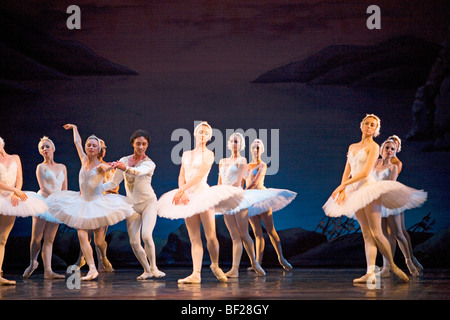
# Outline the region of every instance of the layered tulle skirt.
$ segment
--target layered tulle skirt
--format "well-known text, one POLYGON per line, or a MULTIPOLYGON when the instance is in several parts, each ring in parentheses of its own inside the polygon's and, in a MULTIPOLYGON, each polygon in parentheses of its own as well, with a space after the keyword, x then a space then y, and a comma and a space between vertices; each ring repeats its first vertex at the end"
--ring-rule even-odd
POLYGON ((46 199, 49 206, 49 212, 53 217, 72 228, 79 229, 85 229, 89 230, 111 225, 113 225, 129 217, 135 213, 132 207, 132 203, 125 197, 117 194, 110 194, 100 195, 89 201, 82 198, 79 192, 71 191, 60 191, 52 194, 46 199))
POLYGON ((28 191, 24 191, 28 198, 26 201, 19 201, 18 206, 13 206, 11 202, 11 197, 4 195, 0 195, 0 214, 5 215, 11 216, 22 217, 36 216, 47 211, 48 207, 45 201, 41 196, 34 192, 28 191))
POLYGON ((252 217, 268 211, 272 208, 272 212, 278 211, 282 209, 292 202, 295 198, 298 193, 285 189, 267 188, 269 189, 248 189, 244 191, 243 198, 240 203, 237 207, 231 210, 224 212, 224 214, 234 214, 243 210, 248 209, 248 216, 252 217))
POLYGON ((157 208, 158 216, 161 217, 171 219, 183 219, 188 218, 211 209, 213 209, 219 214, 236 208, 240 204, 244 192, 241 188, 225 185, 210 186, 206 185, 199 188, 197 188, 194 192, 186 191, 190 201, 186 204, 178 204, 176 205, 172 203, 175 194, 177 193, 178 189, 170 191, 162 195, 158 201, 157 208))
POLYGON ((364 184, 360 184, 356 183, 346 187, 344 200, 339 206, 331 196, 323 206, 324 211, 327 216, 334 217, 346 216, 350 218, 355 218, 355 213, 359 210, 365 207, 372 202, 379 199, 386 216, 397 214, 406 210, 421 206, 427 200, 427 193, 422 190, 418 190, 407 186, 397 181, 387 180, 368 182, 364 184))

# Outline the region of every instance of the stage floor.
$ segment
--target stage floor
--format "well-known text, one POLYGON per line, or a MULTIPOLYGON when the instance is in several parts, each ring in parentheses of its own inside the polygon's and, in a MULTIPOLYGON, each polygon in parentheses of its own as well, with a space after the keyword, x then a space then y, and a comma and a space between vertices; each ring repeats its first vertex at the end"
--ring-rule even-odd
MULTIPOLYGON (((15 286, 0 286, 0 300, 7 300, 172 300, 338 300, 448 300, 450 296, 450 270, 436 269, 425 270, 424 274, 417 278, 411 278, 410 283, 403 283, 393 278, 382 278, 378 288, 369 288, 366 284, 356 285, 352 284, 353 279, 362 275, 365 270, 359 269, 314 269, 296 268, 291 272, 286 272, 279 268, 266 269, 267 276, 263 277, 257 277, 254 272, 247 272, 245 268, 241 268, 239 280, 231 279, 226 283, 218 282, 206 266, 202 272, 202 283, 198 285, 179 285, 176 280, 190 274, 191 268, 166 267, 160 269, 166 273, 166 277, 159 279, 152 279, 144 281, 137 281, 136 277, 142 273, 140 269, 117 270, 113 273, 101 273, 98 279, 91 281, 81 282, 80 288, 68 289, 70 275, 66 273, 66 279, 54 280, 44 280, 42 271, 37 270, 29 279, 22 279, 21 274, 5 273, 5 278, 18 281, 15 286)), ((83 268, 81 276, 87 272, 83 268)))

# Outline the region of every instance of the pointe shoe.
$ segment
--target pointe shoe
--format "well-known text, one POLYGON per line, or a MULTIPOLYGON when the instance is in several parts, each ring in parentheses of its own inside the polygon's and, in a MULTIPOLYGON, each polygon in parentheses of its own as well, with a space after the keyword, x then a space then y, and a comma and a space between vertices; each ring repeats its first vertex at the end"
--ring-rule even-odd
POLYGON ((229 278, 237 278, 239 277, 239 273, 238 268, 236 268, 232 267, 229 271, 224 274, 229 278))
POLYGON ((411 259, 406 259, 405 261, 409 271, 411 275, 415 277, 419 276, 419 272, 414 264, 411 259))
POLYGON ((56 273, 51 270, 45 270, 44 273, 44 279, 52 280, 53 279, 64 279, 65 277, 66 276, 62 275, 56 273))
POLYGON ((32 261, 32 262, 29 267, 25 270, 23 276, 24 278, 28 278, 37 268, 39 264, 37 261, 32 261))
POLYGON ((151 270, 151 271, 154 277, 155 276, 157 278, 161 278, 166 276, 166 274, 158 269, 156 268, 152 269, 151 270))
POLYGON ((105 257, 106 258, 102 259, 102 264, 104 268, 105 271, 108 272, 113 272, 114 270, 109 260, 105 257))
POLYGON ((227 282, 227 277, 223 271, 218 266, 211 264, 210 267, 213 273, 219 281, 223 282, 227 282))
POLYGON ((178 280, 178 284, 199 284, 201 283, 201 279, 200 272, 195 271, 189 276, 185 278, 181 279, 178 280))
POLYGON ((1 275, 0 277, 0 286, 16 285, 16 281, 10 280, 8 280, 4 278, 1 275))
POLYGON ((283 268, 287 271, 291 271, 293 268, 291 264, 284 258, 280 258, 279 261, 279 262, 283 268))
POLYGON ((97 270, 90 270, 86 276, 81 278, 82 281, 90 281, 96 279, 98 276, 99 275, 97 270))
POLYGON ((411 257, 413 258, 411 259, 413 263, 416 267, 419 273, 423 271, 424 268, 423 267, 415 257, 411 257))
POLYGON ((368 280, 369 281, 373 284, 375 284, 376 278, 374 273, 366 273, 366 274, 359 278, 354 279, 353 282, 355 284, 367 284, 368 280))
POLYGON ((153 277, 153 273, 149 272, 145 272, 136 278, 138 279, 136 280, 145 280, 149 279, 153 277))
POLYGON ((401 269, 394 265, 395 266, 391 266, 391 269, 394 274, 402 281, 405 282, 409 282, 409 278, 401 269))
MULTIPOLYGON (((253 270, 255 271, 258 276, 265 276, 266 274, 266 273, 259 263, 256 262, 255 265, 252 266, 253 270)), ((291 268, 292 270, 292 267, 291 268)))

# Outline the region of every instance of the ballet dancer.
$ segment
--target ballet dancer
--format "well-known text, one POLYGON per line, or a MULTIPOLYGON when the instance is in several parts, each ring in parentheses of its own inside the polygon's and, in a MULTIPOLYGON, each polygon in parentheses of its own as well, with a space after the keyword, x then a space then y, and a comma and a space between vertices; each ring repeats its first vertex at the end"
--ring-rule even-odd
POLYGON ((360 141, 349 146, 347 159, 341 183, 333 192, 322 208, 327 216, 336 217, 344 215, 352 218, 356 218, 360 225, 364 241, 367 269, 365 275, 352 281, 356 283, 367 283, 367 281, 375 282, 375 262, 378 249, 389 262, 394 274, 405 283, 409 281, 408 276, 394 264, 391 248, 389 242, 383 234, 381 226, 381 206, 391 209, 400 208, 411 208, 419 206, 426 201, 426 193, 406 186, 396 181, 389 180, 377 181, 372 174, 379 155, 379 147, 373 138, 379 135, 381 125, 380 120, 376 115, 368 114, 363 119, 360 125, 362 136, 360 141))
MULTIPOLYGON (((392 255, 394 256, 397 241, 404 256, 406 264, 411 275, 417 277, 423 269, 421 265, 413 255, 413 250, 410 238, 406 229, 404 219, 404 212, 397 210, 389 210, 383 207, 381 208, 382 218, 382 229, 384 234, 388 239, 390 243, 392 251, 392 255)), ((378 180, 397 180, 399 169, 398 165, 392 163, 398 163, 400 162, 396 156, 397 152, 401 149, 401 140, 396 136, 391 136, 385 141, 383 143, 380 148, 381 158, 377 160, 374 172, 375 178, 378 180), (397 158, 397 160, 392 159, 397 158)), ((390 268, 389 263, 383 255, 383 267, 380 273, 382 277, 387 277, 390 273, 390 268)))
POLYGON ((0 285, 15 285, 16 282, 3 278, 3 273, 2 268, 4 259, 6 242, 14 225, 16 217, 23 217, 34 216, 46 212, 49 208, 40 196, 33 192, 27 191, 22 191, 23 177, 21 161, 19 155, 10 155, 4 150, 5 145, 4 141, 0 136, 0 285))
POLYGON ((203 248, 201 234, 201 225, 203 225, 207 246, 211 261, 211 270, 218 280, 226 283, 227 277, 219 267, 219 244, 216 233, 215 216, 215 208, 220 212, 230 210, 238 205, 243 191, 235 187, 223 185, 210 187, 207 183, 207 178, 214 160, 214 153, 205 146, 212 136, 212 127, 206 122, 202 122, 194 128, 195 146, 193 150, 183 152, 178 182, 179 188, 163 194, 158 201, 158 215, 163 218, 176 219, 184 218, 191 243, 191 253, 193 264, 193 271, 191 275, 177 282, 181 284, 194 283, 201 283, 201 271, 203 255, 203 248))
POLYGON ((101 255, 99 260, 107 269, 111 268, 110 263, 106 257, 106 243, 103 237, 102 227, 115 224, 125 219, 134 213, 132 206, 123 196, 115 194, 103 194, 103 184, 105 172, 113 168, 105 163, 101 163, 98 156, 101 154, 101 147, 100 140, 93 135, 87 138, 85 145, 85 150, 83 150, 82 141, 76 125, 71 124, 67 124, 63 126, 67 130, 73 130, 74 141, 81 163, 81 167, 79 175, 79 182, 80 192, 70 191, 62 191, 53 193, 47 198, 50 208, 50 213, 62 222, 73 228, 77 229, 80 246, 89 268, 89 272, 80 280, 92 280, 98 277, 98 271, 95 265, 92 248, 89 241, 89 232, 93 229, 94 237, 94 243, 99 249, 101 255))
MULTIPOLYGON (((264 276, 265 272, 256 260, 255 254, 254 243, 249 234, 248 227, 249 222, 248 213, 248 209, 244 209, 236 212, 234 209, 232 212, 224 214, 224 220, 232 240, 232 268, 226 273, 226 277, 235 278, 239 277, 239 268, 243 250, 243 245, 249 257, 252 267, 259 276, 264 276)), ((247 166, 247 159, 239 153, 245 149, 245 140, 241 133, 233 133, 228 140, 227 147, 232 152, 230 157, 221 159, 219 163, 219 172, 218 185, 230 185, 235 187, 242 188, 243 177, 247 166)))
POLYGON ((244 175, 246 187, 245 190, 245 195, 253 194, 253 196, 262 199, 251 206, 248 210, 249 220, 253 230, 255 238, 256 250, 256 259, 259 264, 262 264, 265 242, 263 234, 262 223, 263 223, 278 257, 278 261, 283 268, 288 271, 292 270, 292 265, 287 261, 283 255, 281 241, 275 227, 273 219, 273 212, 278 211, 286 206, 296 197, 296 193, 285 189, 265 188, 264 181, 267 169, 267 164, 261 160, 261 156, 264 151, 264 145, 261 139, 255 139, 251 144, 250 150, 252 156, 252 160, 248 165, 244 175))
MULTIPOLYGON (((30 265, 24 272, 23 277, 28 279, 38 266, 38 256, 41 251, 42 260, 44 265, 44 279, 63 279, 66 277, 52 271, 51 263, 53 247, 53 243, 57 233, 60 221, 55 218, 48 212, 32 218, 32 229, 30 245, 30 265), (43 238, 42 247, 40 246, 43 238)), ((38 150, 43 158, 43 162, 38 165, 36 169, 37 180, 40 188, 38 194, 45 198, 56 191, 67 190, 67 170, 65 165, 54 161, 55 146, 52 140, 45 136, 38 142, 38 150)))
POLYGON ((125 178, 125 187, 127 196, 133 203, 134 214, 126 219, 128 232, 132 249, 136 257, 144 269, 144 273, 137 277, 137 280, 144 280, 154 276, 158 278, 164 277, 165 273, 157 269, 155 247, 152 234, 157 220, 157 210, 156 212, 157 199, 156 195, 151 185, 152 178, 156 165, 146 154, 150 141, 150 136, 148 132, 144 130, 136 130, 130 138, 130 142, 134 150, 133 154, 122 158, 117 162, 111 164, 116 170, 110 182, 105 183, 103 188, 106 190, 117 188, 125 178), (144 244, 144 249, 141 243, 141 233, 144 244))
MULTIPOLYGON (((96 252, 98 259, 98 263, 97 270, 100 272, 114 272, 114 268, 113 268, 111 263, 107 263, 105 268, 105 264, 101 263, 100 259, 101 255, 100 249, 96 245, 95 247, 96 252)), ((103 239, 102 243, 106 246, 105 252, 107 252, 107 243, 105 239, 108 227, 109 226, 105 226, 98 229, 98 237, 103 239)), ((99 139, 101 147, 101 153, 98 157, 101 163, 106 163, 104 159, 106 152, 107 147, 103 139, 99 139)), ((79 256, 77 261, 75 264, 80 268, 82 267, 87 263, 83 255, 81 248, 80 249, 79 256)), ((111 180, 113 176, 115 169, 110 170, 105 172, 104 177, 104 181, 105 183, 111 180)), ((118 194, 119 186, 115 188, 110 190, 104 191, 107 193, 118 194)), ((89 240, 90 242, 92 237, 92 232, 88 232, 89 240)))

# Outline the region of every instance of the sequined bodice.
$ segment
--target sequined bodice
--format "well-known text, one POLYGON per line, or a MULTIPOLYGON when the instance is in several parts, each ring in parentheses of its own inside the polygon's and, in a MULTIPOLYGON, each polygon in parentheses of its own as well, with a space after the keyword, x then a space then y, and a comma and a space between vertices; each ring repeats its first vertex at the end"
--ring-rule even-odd
POLYGON ((44 178, 47 186, 52 192, 59 191, 61 191, 62 187, 65 177, 64 173, 62 170, 56 174, 55 172, 49 169, 48 168, 45 172, 44 178))
MULTIPOLYGON (((0 163, 0 181, 8 185, 9 186, 15 186, 17 173, 17 163, 14 161, 7 166, 3 165, 5 164, 0 163)), ((0 190, 0 194, 6 196, 11 194, 11 192, 9 191, 4 190, 0 190)))
POLYGON ((102 174, 100 174, 97 167, 92 168, 91 170, 87 170, 82 167, 79 173, 79 185, 81 193, 81 196, 84 200, 89 201, 93 200, 98 197, 102 195, 103 180, 104 178, 102 174))
POLYGON ((220 168, 220 174, 221 176, 222 184, 226 185, 230 185, 234 183, 236 181, 238 172, 238 166, 234 163, 230 164, 223 164, 220 168))
MULTIPOLYGON (((182 160, 185 172, 185 178, 186 182, 188 182, 194 178, 199 172, 202 166, 202 161, 203 161, 201 152, 191 157, 191 154, 183 156, 182 160)), ((210 170, 208 170, 207 174, 205 174, 201 181, 195 186, 190 188, 191 190, 189 191, 194 191, 200 187, 201 187, 207 186, 207 180, 209 173, 210 170)))
POLYGON ((375 179, 379 181, 384 180, 388 180, 390 176, 391 172, 390 168, 386 168, 386 169, 378 171, 376 170, 373 171, 373 175, 375 178, 375 179))

